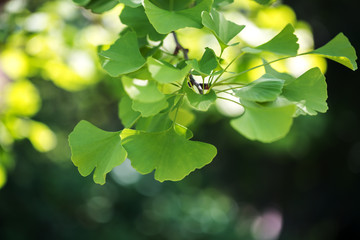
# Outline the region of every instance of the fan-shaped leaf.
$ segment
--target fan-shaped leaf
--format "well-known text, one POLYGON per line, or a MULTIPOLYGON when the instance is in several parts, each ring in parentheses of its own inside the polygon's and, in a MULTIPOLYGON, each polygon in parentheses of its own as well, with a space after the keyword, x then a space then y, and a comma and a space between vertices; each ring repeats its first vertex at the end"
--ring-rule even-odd
POLYGON ((163 9, 150 2, 149 0, 144 0, 145 11, 147 15, 150 22, 158 32, 162 34, 166 34, 172 31, 182 28, 189 27, 200 28, 202 27, 201 20, 201 11, 209 11, 211 7, 213 0, 203 0, 195 6, 191 8, 180 10, 171 10, 163 9))
POLYGON ((191 67, 189 66, 188 65, 181 69, 179 69, 166 62, 155 59, 151 57, 149 57, 147 61, 148 65, 149 72, 151 73, 152 78, 161 83, 163 83, 182 82, 186 76, 187 76, 191 67))
POLYGON ((124 126, 128 128, 132 126, 140 116, 140 112, 134 111, 132 107, 132 100, 127 96, 123 96, 125 97, 122 97, 120 102, 119 105, 119 111, 118 111, 121 122, 124 126))
POLYGON ((306 72, 290 84, 285 86, 284 86, 282 95, 290 101, 294 102, 300 109, 303 113, 311 115, 316 115, 318 111, 323 113, 327 111, 328 107, 326 101, 327 97, 327 85, 325 81, 325 76, 321 72, 319 68, 312 68, 306 72))
POLYGON ((202 21, 203 25, 212 31, 218 40, 223 50, 226 47, 230 40, 234 38, 240 31, 242 31, 245 26, 243 25, 237 25, 236 23, 226 20, 224 16, 220 13, 214 9, 212 9, 210 13, 208 12, 202 12, 202 21))
POLYGON ((192 135, 189 135, 188 131, 177 131, 172 126, 170 129, 160 132, 149 133, 127 129, 122 132, 121 136, 123 140, 123 146, 128 152, 133 167, 139 172, 143 174, 147 174, 155 170, 155 179, 162 182, 166 180, 177 181, 181 180, 191 172, 204 166, 212 161, 217 152, 216 148, 212 145, 200 142, 187 140, 192 135), (142 151, 138 151, 141 147, 142 151))
POLYGON ((212 72, 211 71, 215 69, 218 65, 217 57, 214 51, 210 48, 206 48, 206 49, 200 61, 198 61, 195 59, 193 59, 186 62, 196 71, 202 74, 208 75, 212 72))
POLYGON ((102 66, 110 75, 114 77, 123 74, 133 72, 141 68, 145 64, 145 60, 142 56, 139 50, 137 42, 137 35, 133 32, 127 32, 124 36, 120 37, 108 50, 100 52, 99 55, 105 57, 102 61, 102 66))
POLYGON ((237 131, 246 137, 251 140, 257 140, 263 142, 272 142, 280 139, 286 135, 290 129, 293 119, 294 114, 296 109, 295 105, 291 105, 276 107, 268 107, 255 103, 248 103, 244 104, 245 110, 244 114, 240 117, 231 121, 231 126, 237 131))
POLYGON ((106 174, 109 172, 115 167, 121 164, 127 158, 127 153, 121 144, 120 132, 107 132, 98 128, 86 121, 80 121, 69 136, 69 143, 71 148, 72 154, 71 158, 75 166, 77 166, 79 171, 82 176, 87 176, 95 169, 93 177, 95 183, 101 184, 105 184, 106 174))
POLYGON ((133 79, 123 75, 122 79, 123 85, 126 92, 130 98, 136 101, 138 101, 146 103, 150 103, 157 102, 165 98, 165 96, 162 92, 161 93, 157 87, 157 83, 155 81, 147 80, 143 80, 133 79))
POLYGON ((248 101, 263 102, 272 101, 276 99, 280 94, 285 81, 281 79, 279 79, 275 77, 270 74, 265 74, 265 75, 241 88, 238 90, 234 91, 236 96, 248 101))
POLYGON ((216 98, 216 93, 212 90, 205 94, 199 94, 195 93, 192 89, 185 85, 183 87, 186 94, 187 99, 191 106, 200 111, 207 111, 211 105, 215 102, 216 98))
POLYGON ((318 54, 325 57, 337 62, 353 70, 357 70, 357 64, 356 62, 357 58, 355 49, 353 47, 348 39, 343 33, 339 33, 338 35, 329 42, 323 46, 309 53, 313 53, 318 54))
POLYGON ((148 103, 137 101, 133 101, 132 108, 136 111, 140 112, 142 117, 149 117, 157 114, 162 110, 167 108, 168 106, 168 102, 164 99, 159 100, 161 101, 148 103))

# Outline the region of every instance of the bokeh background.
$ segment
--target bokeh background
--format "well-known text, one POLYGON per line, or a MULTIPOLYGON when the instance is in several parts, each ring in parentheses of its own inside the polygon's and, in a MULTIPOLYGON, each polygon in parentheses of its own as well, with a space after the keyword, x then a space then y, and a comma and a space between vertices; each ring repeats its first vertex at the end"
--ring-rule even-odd
MULTIPOLYGON (((193 173, 180 182, 157 183, 151 174, 143 176, 136 173, 127 162, 110 173, 104 186, 94 184, 91 177, 82 178, 71 162, 67 136, 80 119, 85 119, 106 130, 117 130, 122 127, 118 115, 118 101, 122 91, 118 79, 109 78, 100 70, 96 53, 100 45, 112 43, 122 26, 117 18, 122 6, 100 16, 77 7, 69 0, 46 1, 42 0, 0 0, 0 239, 85 239, 168 240, 196 239, 283 240, 329 240, 360 239, 360 156, 358 83, 360 75, 334 62, 327 62, 328 101, 329 112, 313 117, 297 117, 287 138, 271 144, 252 142, 237 134, 229 125, 229 118, 219 115, 215 110, 207 114, 198 115, 192 126, 196 139, 214 144, 218 149, 218 155, 211 164, 193 173)), ((340 32, 344 32, 356 49, 360 50, 360 22, 354 0, 305 0, 301 1, 285 0, 269 10, 262 9, 246 0, 238 0, 236 5, 244 16, 260 28, 281 28, 278 24, 297 23, 312 33, 315 47, 321 46, 340 32)), ((323 61, 317 60, 324 70, 326 66, 323 61)))

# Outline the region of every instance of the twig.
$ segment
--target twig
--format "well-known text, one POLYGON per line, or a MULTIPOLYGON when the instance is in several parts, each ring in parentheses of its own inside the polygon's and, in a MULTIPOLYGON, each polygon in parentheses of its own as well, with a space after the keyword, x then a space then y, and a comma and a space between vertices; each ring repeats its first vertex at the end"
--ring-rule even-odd
MULTIPOLYGON (((176 56, 179 52, 180 51, 182 51, 184 56, 185 61, 186 60, 189 60, 188 56, 188 52, 189 50, 185 48, 179 43, 176 33, 173 31, 172 33, 174 38, 175 44, 176 42, 176 47, 174 51, 174 55, 176 56)), ((192 74, 189 74, 190 84, 195 86, 198 89, 199 93, 199 94, 203 94, 203 89, 199 83, 195 80, 192 74)))

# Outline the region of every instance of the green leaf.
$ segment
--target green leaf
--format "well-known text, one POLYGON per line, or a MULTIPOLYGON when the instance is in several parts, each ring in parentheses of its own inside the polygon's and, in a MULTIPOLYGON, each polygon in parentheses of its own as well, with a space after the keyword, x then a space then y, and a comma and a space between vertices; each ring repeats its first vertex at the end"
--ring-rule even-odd
POLYGON ((181 180, 191 172, 204 166, 210 163, 216 155, 217 151, 213 145, 195 141, 188 140, 189 134, 179 133, 172 126, 170 129, 160 132, 148 133, 127 129, 122 132, 121 136, 123 140, 123 146, 127 151, 133 167, 142 174, 147 174, 155 170, 155 179, 161 182, 166 180, 177 181, 181 180))
POLYGON ((95 13, 102 13, 109 10, 113 8, 119 3, 118 0, 72 0, 76 3, 90 10, 95 13))
POLYGON ((189 72, 191 67, 189 66, 185 66, 185 67, 181 69, 177 68, 166 62, 155 59, 151 57, 147 58, 148 69, 153 79, 161 83, 163 83, 182 82, 189 72))
POLYGON ((284 86, 282 95, 290 101, 294 102, 304 113, 311 115, 316 115, 318 111, 323 113, 327 111, 328 107, 326 101, 327 97, 327 85, 325 81, 325 76, 321 72, 319 68, 312 68, 306 72, 290 84, 285 86, 284 86))
POLYGON ((149 34, 149 38, 155 41, 161 40, 166 36, 164 35, 158 34, 152 25, 150 23, 145 13, 144 7, 140 6, 135 8, 125 6, 120 15, 120 19, 123 24, 125 24, 135 31, 138 37, 145 37, 149 34))
POLYGON ((125 90, 129 97, 133 100, 142 102, 147 103, 152 103, 157 102, 165 98, 165 96, 162 92, 161 93, 157 87, 157 83, 155 81, 147 80, 143 80, 133 79, 126 76, 122 76, 122 82, 125 90))
POLYGON ((280 94, 285 81, 281 79, 279 79, 275 77, 270 74, 264 74, 263 76, 256 80, 239 89, 234 91, 235 92, 235 96, 239 97, 244 100, 250 101, 261 102, 274 101, 280 94))
POLYGON ((267 51, 283 55, 289 55, 291 56, 296 55, 299 47, 299 44, 297 43, 298 39, 294 32, 295 31, 292 25, 288 23, 282 31, 273 38, 267 42, 261 45, 254 48, 250 48, 248 47, 241 49, 245 52, 252 53, 257 53, 257 51, 255 50, 267 51))
POLYGON ((297 79, 291 75, 287 73, 281 72, 279 72, 273 68, 272 68, 270 64, 269 64, 263 59, 264 66, 265 70, 265 72, 272 75, 277 78, 285 80, 284 86, 291 83, 293 81, 297 79))
POLYGON ((183 86, 187 99, 191 106, 200 111, 207 111, 210 107, 215 101, 217 97, 216 98, 216 93, 212 90, 205 94, 198 94, 196 93, 190 88, 186 85, 183 86))
POLYGON ((139 120, 136 125, 136 130, 139 130, 149 132, 158 132, 166 130, 170 128, 173 123, 173 122, 169 117, 169 113, 167 112, 163 112, 165 113, 160 113, 154 116, 139 119, 139 120))
POLYGON ((245 26, 246 25, 238 25, 233 22, 226 20, 224 16, 220 13, 214 9, 212 9, 210 13, 206 11, 202 12, 202 21, 203 25, 212 31, 218 40, 223 50, 226 47, 230 40, 234 38, 238 33, 242 31, 245 26))
POLYGON ((167 108, 168 107, 168 103, 165 99, 161 99, 161 100, 157 102, 147 103, 142 102, 138 101, 133 101, 132 108, 136 111, 140 112, 142 117, 149 117, 157 114, 162 110, 167 108))
POLYGON ((140 112, 137 112, 133 110, 132 105, 132 100, 127 96, 123 96, 119 104, 119 117, 124 127, 128 128, 132 126, 140 116, 140 112))
POLYGON ((135 8, 139 6, 141 6, 141 4, 142 0, 118 0, 118 2, 125 4, 127 6, 135 8))
POLYGON ((109 172, 115 167, 123 163, 127 156, 126 150, 122 147, 120 135, 120 132, 109 132, 101 130, 85 120, 79 122, 72 132, 69 136, 69 142, 72 154, 71 158, 75 166, 77 166, 79 171, 82 176, 88 176, 95 169, 93 177, 95 183, 101 184, 105 184, 106 174, 109 172))
POLYGON ((127 32, 124 36, 120 37, 108 50, 100 52, 99 55, 106 58, 102 61, 102 66, 111 76, 115 77, 124 74, 128 73, 133 72, 139 69, 145 64, 145 60, 142 56, 139 50, 137 42, 137 35, 133 32, 127 32))
POLYGON ((338 35, 329 42, 323 46, 309 53, 314 53, 330 59, 339 63, 355 71, 357 68, 357 62, 356 64, 357 57, 355 49, 353 47, 348 39, 343 33, 339 33, 338 35))
POLYGON ((167 34, 178 29, 187 27, 202 28, 201 17, 201 11, 209 11, 211 7, 213 0, 203 0, 195 6, 191 8, 176 11, 172 10, 168 10, 160 8, 148 0, 144 0, 144 5, 146 14, 150 22, 159 33, 163 34, 167 34))
POLYGON ((206 49, 200 61, 193 59, 186 62, 196 71, 200 73, 205 75, 209 75, 211 72, 211 71, 215 69, 218 65, 217 57, 214 51, 210 48, 206 48, 206 49))
POLYGON ((231 121, 231 126, 237 131, 243 135, 247 138, 251 140, 257 140, 266 143, 275 141, 280 139, 284 137, 288 132, 292 124, 294 114, 296 109, 295 105, 291 105, 276 107, 268 107, 255 103, 251 103, 247 102, 245 105, 243 100, 242 103, 244 104, 245 110, 244 114, 240 117, 231 121))

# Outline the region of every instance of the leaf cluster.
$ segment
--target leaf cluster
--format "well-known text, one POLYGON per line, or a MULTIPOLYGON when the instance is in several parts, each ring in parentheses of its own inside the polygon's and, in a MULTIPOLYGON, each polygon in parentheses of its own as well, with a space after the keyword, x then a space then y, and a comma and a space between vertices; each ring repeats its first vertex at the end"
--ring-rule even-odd
MULTIPOLYGON (((301 115, 314 115, 328 111, 325 77, 319 68, 313 68, 298 77, 275 70, 270 64, 278 61, 302 55, 315 54, 334 60, 353 70, 357 69, 355 51, 346 37, 341 33, 323 47, 304 53, 298 53, 299 46, 294 27, 290 24, 286 25, 276 36, 257 46, 243 46, 232 41, 246 26, 237 24, 226 19, 220 9, 233 1, 193 0, 131 0, 115 1, 73 0, 77 3, 96 12, 103 12, 122 2, 125 6, 120 15, 121 22, 128 26, 120 34, 119 38, 107 49, 99 53, 103 69, 111 76, 118 78, 121 82, 125 92, 119 104, 119 116, 125 128, 117 132, 106 132, 85 121, 81 121, 70 135, 69 139, 72 152, 72 160, 84 177, 88 175, 94 170, 94 182, 101 184, 105 183, 105 176, 111 169, 120 164, 128 157, 136 170, 145 175, 155 170, 155 179, 162 181, 168 180, 177 181, 182 179, 191 172, 211 162, 217 153, 216 148, 210 144, 191 140, 193 134, 188 128, 189 122, 186 116, 191 115, 191 111, 208 111, 218 98, 234 102, 244 109, 244 114, 230 121, 231 126, 246 138, 263 142, 273 142, 283 137, 288 133, 294 117, 301 115), (219 55, 212 48, 205 48, 200 59, 189 58, 187 49, 180 44, 176 31, 184 28, 206 29, 216 38, 221 50, 219 55), (270 61, 263 59, 264 63, 241 72, 228 72, 229 67, 245 54, 259 56, 269 52, 279 57, 270 61), (260 67, 264 67, 266 74, 248 83, 237 80, 239 76, 260 67), (240 52, 230 63, 224 64, 222 54, 226 48, 233 48, 240 52), (170 53, 163 47, 165 40, 172 38, 175 48, 170 53), (225 92, 230 98, 223 97, 225 92)), ((262 4, 268 4, 272 1, 256 1, 262 4)))

